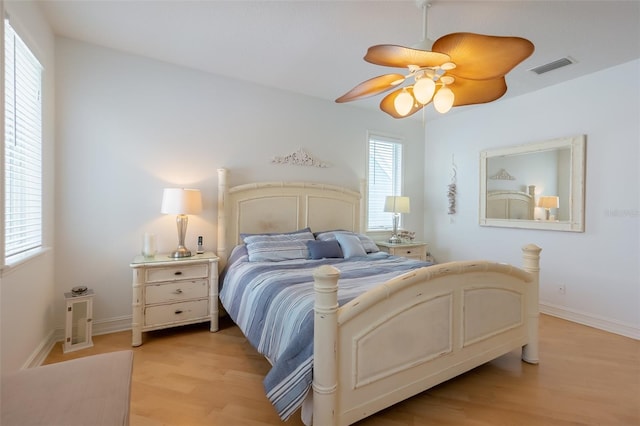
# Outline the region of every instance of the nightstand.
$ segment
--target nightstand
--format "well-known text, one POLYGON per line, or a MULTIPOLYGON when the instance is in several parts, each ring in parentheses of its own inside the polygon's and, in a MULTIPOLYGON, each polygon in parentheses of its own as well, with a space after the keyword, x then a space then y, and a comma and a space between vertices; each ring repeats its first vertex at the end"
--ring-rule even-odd
POLYGON ((142 332, 202 322, 210 321, 210 332, 218 331, 218 257, 213 253, 205 253, 178 259, 171 258, 166 254, 158 254, 153 257, 136 256, 130 266, 133 270, 132 335, 132 346, 140 346, 142 342, 142 332))
POLYGON ((392 243, 379 241, 375 241, 380 250, 395 256, 399 256, 411 259, 426 261, 428 261, 428 244, 424 242, 396 243, 392 243))

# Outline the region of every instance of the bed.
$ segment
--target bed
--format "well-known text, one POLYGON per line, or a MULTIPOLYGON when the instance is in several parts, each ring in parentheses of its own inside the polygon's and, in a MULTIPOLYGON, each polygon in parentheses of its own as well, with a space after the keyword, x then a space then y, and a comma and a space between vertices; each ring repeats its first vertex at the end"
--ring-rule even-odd
POLYGON ((527 192, 508 190, 493 190, 487 192, 487 196, 486 217, 494 219, 505 219, 530 220, 534 220, 535 204, 535 185, 530 185, 527 192))
MULTIPOLYGON (((252 343, 273 365, 265 380, 265 391, 283 420, 301 408, 304 423, 322 426, 348 425, 515 349, 522 348, 522 359, 529 363, 538 363, 538 285, 540 248, 531 244, 523 247, 523 268, 489 261, 463 261, 432 265, 413 260, 398 258, 372 249, 348 257, 349 245, 339 242, 345 256, 310 259, 308 264, 295 258, 271 262, 274 251, 249 249, 254 242, 305 238, 309 240, 333 233, 335 238, 350 241, 363 238, 361 199, 359 192, 337 186, 302 182, 263 182, 227 187, 228 170, 218 169, 218 254, 224 267, 220 295, 222 305, 252 343), (366 262, 393 263, 393 271, 366 266, 375 273, 368 278, 359 275, 366 262), (288 295, 270 292, 273 286, 288 289, 288 295), (354 294, 360 283, 368 287, 364 293, 354 294), (296 305, 287 305, 286 298, 296 298, 296 305), (243 281, 248 276, 259 277, 253 281, 243 281)), ((366 240, 361 240, 363 247, 370 247, 366 240)))

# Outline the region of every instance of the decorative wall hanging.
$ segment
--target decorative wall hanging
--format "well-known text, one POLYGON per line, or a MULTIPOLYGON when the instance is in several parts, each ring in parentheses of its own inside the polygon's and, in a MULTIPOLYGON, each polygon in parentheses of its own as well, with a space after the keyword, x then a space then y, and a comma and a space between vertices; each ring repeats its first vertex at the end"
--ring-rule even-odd
POLYGON ((275 157, 272 159, 272 163, 277 164, 284 164, 315 167, 322 168, 326 168, 330 166, 328 163, 315 159, 301 148, 297 149, 299 150, 285 156, 279 157, 275 157))
POLYGON ((456 213, 456 196, 457 186, 456 188, 457 173, 453 154, 452 156, 452 175, 450 184, 448 186, 448 194, 449 204, 448 215, 452 215, 456 213))
POLYGON ((516 180, 516 178, 508 173, 505 169, 501 169, 500 171, 493 175, 489 177, 489 179, 496 180, 516 180))

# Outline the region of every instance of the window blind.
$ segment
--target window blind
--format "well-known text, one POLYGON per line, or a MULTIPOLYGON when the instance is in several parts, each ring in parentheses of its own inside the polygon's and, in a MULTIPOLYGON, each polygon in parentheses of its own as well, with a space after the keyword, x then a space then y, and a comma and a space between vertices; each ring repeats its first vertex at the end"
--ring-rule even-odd
POLYGON ((42 246, 42 101, 41 97, 42 77, 42 66, 10 25, 5 18, 5 179, 5 259, 42 246))
POLYGON ((398 196, 402 195, 402 143, 396 139, 375 135, 369 135, 368 189, 368 230, 377 230, 390 229, 392 225, 392 217, 390 213, 384 211, 385 197, 393 195, 398 196))

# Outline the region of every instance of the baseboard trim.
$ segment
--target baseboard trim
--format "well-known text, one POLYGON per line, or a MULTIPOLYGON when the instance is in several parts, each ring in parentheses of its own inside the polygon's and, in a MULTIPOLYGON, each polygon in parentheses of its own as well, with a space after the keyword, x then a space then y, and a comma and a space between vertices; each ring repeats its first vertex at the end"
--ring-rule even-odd
POLYGON ((98 321, 94 321, 93 326, 93 335, 97 335, 108 334, 123 331, 131 330, 132 316, 128 314, 127 316, 117 317, 105 320, 98 321))
MULTIPOLYGON (((64 341, 65 335, 65 331, 62 327, 58 329, 53 329, 23 365, 22 369, 30 368, 40 366, 45 360, 54 347, 56 343, 64 341)), ((97 335, 108 334, 122 331, 131 330, 132 315, 119 317, 93 322, 92 335, 97 335)))
POLYGON ((26 369, 36 367, 41 365, 47 357, 53 348, 57 341, 56 338, 56 329, 51 330, 45 338, 26 361, 20 369, 26 369))
POLYGON ((539 306, 540 312, 546 314, 588 326, 634 339, 640 340, 640 328, 634 326, 630 324, 607 318, 597 316, 587 313, 578 311, 561 306, 540 302, 539 306))

